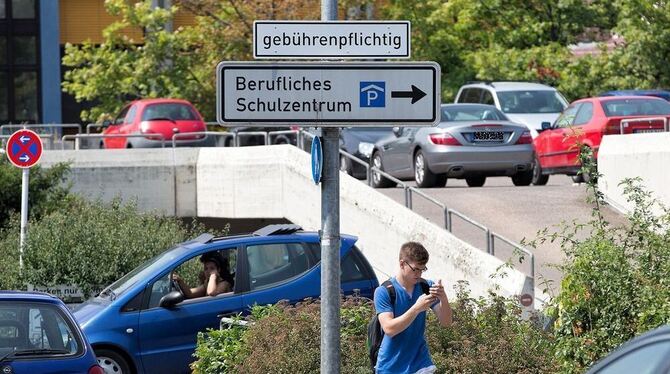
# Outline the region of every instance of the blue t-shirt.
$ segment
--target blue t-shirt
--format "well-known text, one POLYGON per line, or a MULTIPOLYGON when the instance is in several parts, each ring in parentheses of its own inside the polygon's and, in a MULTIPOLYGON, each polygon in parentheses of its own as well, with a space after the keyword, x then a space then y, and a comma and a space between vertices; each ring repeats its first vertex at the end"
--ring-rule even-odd
MULTIPOLYGON (((378 374, 390 374, 413 373, 423 368, 433 365, 425 338, 426 311, 419 314, 405 330, 393 337, 384 335, 379 351, 377 363, 375 367, 378 374)), ((411 296, 397 281, 395 277, 390 279, 395 289, 396 297, 394 306, 392 306, 388 292, 382 285, 375 290, 374 301, 376 313, 392 312, 395 319, 407 312, 422 294, 421 286, 416 284, 411 296)), ((428 280, 428 284, 432 286, 433 282, 428 280)), ((438 300, 433 306, 440 302, 438 300)))

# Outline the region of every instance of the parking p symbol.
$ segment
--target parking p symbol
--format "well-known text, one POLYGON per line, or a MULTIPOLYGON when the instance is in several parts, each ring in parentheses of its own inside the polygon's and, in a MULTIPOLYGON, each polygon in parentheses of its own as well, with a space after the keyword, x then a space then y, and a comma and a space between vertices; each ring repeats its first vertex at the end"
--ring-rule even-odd
POLYGON ((385 81, 360 81, 360 97, 359 103, 360 107, 385 107, 385 81))

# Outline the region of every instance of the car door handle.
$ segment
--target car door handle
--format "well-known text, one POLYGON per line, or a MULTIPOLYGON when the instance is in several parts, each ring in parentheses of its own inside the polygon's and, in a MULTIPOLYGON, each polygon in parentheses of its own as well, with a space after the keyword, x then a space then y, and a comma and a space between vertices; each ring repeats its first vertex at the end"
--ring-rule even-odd
POLYGON ((238 316, 237 315, 237 313, 233 312, 222 312, 224 313, 217 314, 217 318, 232 317, 238 316))

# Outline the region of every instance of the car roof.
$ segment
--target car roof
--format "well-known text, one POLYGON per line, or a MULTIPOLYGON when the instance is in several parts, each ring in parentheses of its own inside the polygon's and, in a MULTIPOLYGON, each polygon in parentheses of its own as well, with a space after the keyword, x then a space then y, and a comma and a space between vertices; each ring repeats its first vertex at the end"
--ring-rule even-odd
POLYGON ((485 82, 474 82, 464 85, 463 88, 468 87, 490 87, 497 91, 503 92, 506 91, 518 91, 522 90, 545 91, 556 91, 556 89, 550 86, 539 83, 518 81, 487 81, 485 82))
POLYGON ((646 99, 666 101, 661 98, 656 96, 634 95, 618 95, 616 96, 603 96, 593 97, 576 100, 576 102, 584 101, 589 100, 607 101, 616 100, 625 100, 632 99, 641 100, 646 99))
POLYGON ((55 296, 47 293, 34 291, 20 291, 2 290, 0 293, 0 301, 30 301, 45 302, 55 304, 62 304, 62 301, 55 296))
POLYGON ((183 99, 163 98, 152 98, 150 99, 141 99, 135 100, 131 103, 133 104, 138 103, 147 105, 150 104, 173 103, 180 103, 184 104, 193 105, 188 101, 183 99))
POLYGON ((637 336, 624 343, 599 361, 591 367, 587 374, 597 372, 615 359, 619 357, 624 353, 629 351, 629 349, 637 347, 641 342, 653 341, 657 338, 670 335, 670 325, 667 324, 637 336))
MULTIPOLYGON (((187 242, 181 243, 181 246, 192 248, 212 244, 214 245, 223 243, 230 244, 234 244, 255 243, 273 241, 277 238, 289 240, 303 240, 306 238, 315 239, 319 238, 319 233, 314 231, 303 231, 301 226, 290 224, 271 224, 257 230, 252 233, 228 236, 216 237, 210 234, 203 234, 187 242)), ((357 241, 357 237, 351 235, 341 234, 340 237, 346 241, 357 241)))
POLYGON ((647 89, 643 90, 641 89, 639 90, 613 90, 601 93, 597 96, 652 96, 661 97, 670 100, 670 91, 658 89, 647 89))

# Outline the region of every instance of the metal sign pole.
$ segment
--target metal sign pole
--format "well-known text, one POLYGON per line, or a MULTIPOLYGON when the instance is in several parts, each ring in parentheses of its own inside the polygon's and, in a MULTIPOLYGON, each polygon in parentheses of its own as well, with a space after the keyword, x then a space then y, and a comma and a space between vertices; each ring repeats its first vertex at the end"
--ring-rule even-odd
MULTIPOLYGON (((321 192, 321 215, 322 223, 321 246, 321 360, 320 373, 340 373, 340 256, 339 187, 339 128, 323 128, 323 172, 321 192)), ((322 0, 321 7, 321 21, 331 21, 337 19, 337 0, 322 0)))
POLYGON ((30 169, 26 168, 25 167, 22 171, 22 183, 21 206, 20 236, 20 247, 19 258, 20 272, 23 268, 23 256, 25 243, 28 212, 29 183, 29 173, 30 169))

